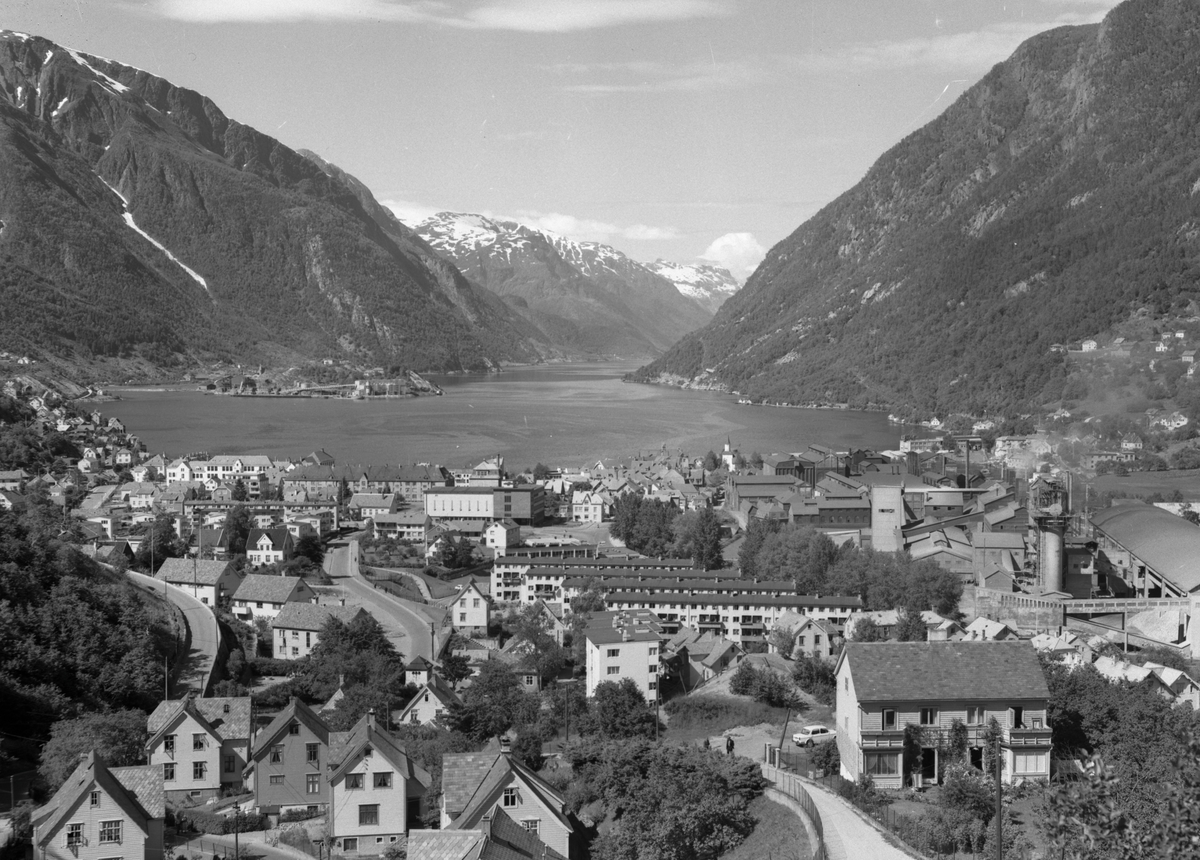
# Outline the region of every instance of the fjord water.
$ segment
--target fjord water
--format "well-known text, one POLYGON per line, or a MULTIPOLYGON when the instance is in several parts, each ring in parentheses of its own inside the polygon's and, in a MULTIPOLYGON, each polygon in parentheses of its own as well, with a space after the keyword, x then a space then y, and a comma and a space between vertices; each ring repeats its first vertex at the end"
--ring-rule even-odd
POLYGON ((212 396, 194 390, 116 391, 123 399, 99 406, 106 415, 116 416, 154 452, 177 456, 191 452, 265 454, 298 457, 323 447, 340 462, 369 464, 435 462, 454 467, 473 464, 486 456, 502 454, 510 468, 520 469, 540 461, 553 466, 578 465, 601 458, 621 458, 662 447, 699 456, 709 449, 720 451, 727 437, 744 453, 799 450, 811 442, 838 447, 895 448, 899 437, 882 413, 741 406, 729 395, 620 382, 622 375, 636 366, 625 363, 578 363, 519 368, 488 376, 429 376, 446 391, 444 396, 369 401, 212 396))

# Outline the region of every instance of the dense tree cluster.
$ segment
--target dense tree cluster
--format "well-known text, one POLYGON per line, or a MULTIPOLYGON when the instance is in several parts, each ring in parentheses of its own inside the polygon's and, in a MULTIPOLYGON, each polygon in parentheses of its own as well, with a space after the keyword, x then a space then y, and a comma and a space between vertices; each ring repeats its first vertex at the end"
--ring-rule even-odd
POLYGON ((697 568, 714 569, 723 566, 720 539, 720 524, 714 511, 710 508, 683 513, 669 502, 644 498, 634 494, 627 494, 618 498, 613 507, 613 520, 610 532, 630 548, 652 557, 691 558, 697 568))
POLYGON ((16 737, 44 739, 55 720, 82 714, 132 708, 149 710, 162 695, 165 656, 172 654, 174 641, 167 617, 155 601, 145 599, 124 576, 105 569, 86 558, 61 538, 61 511, 43 499, 33 496, 12 511, 0 511, 0 654, 0 698, 7 706, 0 710, 0 731, 16 737))

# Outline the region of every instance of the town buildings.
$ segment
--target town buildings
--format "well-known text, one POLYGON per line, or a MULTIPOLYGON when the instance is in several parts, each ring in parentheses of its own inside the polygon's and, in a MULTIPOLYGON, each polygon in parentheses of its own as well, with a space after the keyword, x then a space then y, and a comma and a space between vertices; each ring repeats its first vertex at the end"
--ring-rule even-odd
POLYGON ((160 768, 167 799, 178 802, 202 802, 219 797, 225 788, 241 787, 250 752, 251 702, 249 697, 233 697, 197 698, 190 695, 181 700, 161 702, 148 717, 147 728, 150 737, 145 746, 149 763, 160 768))

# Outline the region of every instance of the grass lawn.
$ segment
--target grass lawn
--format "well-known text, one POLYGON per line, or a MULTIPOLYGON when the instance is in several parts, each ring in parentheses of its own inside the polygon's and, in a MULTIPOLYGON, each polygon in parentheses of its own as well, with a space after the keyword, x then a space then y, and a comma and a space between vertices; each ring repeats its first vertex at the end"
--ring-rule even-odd
POLYGON ((750 810, 758 822, 748 839, 735 849, 720 856, 720 860, 804 860, 812 854, 803 824, 798 816, 785 806, 765 797, 759 797, 750 803, 750 810))

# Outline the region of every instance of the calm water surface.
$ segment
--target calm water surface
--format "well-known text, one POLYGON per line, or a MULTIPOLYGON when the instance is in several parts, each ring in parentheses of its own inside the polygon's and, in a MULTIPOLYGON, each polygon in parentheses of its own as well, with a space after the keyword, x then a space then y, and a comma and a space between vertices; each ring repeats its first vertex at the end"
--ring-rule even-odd
POLYGON ((343 463, 391 463, 436 462, 452 466, 473 464, 487 455, 502 454, 510 468, 524 468, 540 461, 550 465, 579 465, 599 457, 614 458, 665 447, 699 456, 709 449, 720 451, 727 437, 744 453, 798 450, 812 441, 838 447, 895 448, 899 434, 880 413, 739 406, 732 396, 621 382, 620 377, 636 365, 614 363, 557 365, 513 370, 491 376, 430 377, 445 389, 446 396, 364 401, 210 396, 196 391, 119 391, 122 400, 99 406, 106 415, 116 415, 154 451, 174 456, 194 451, 300 456, 323 447, 343 463))

